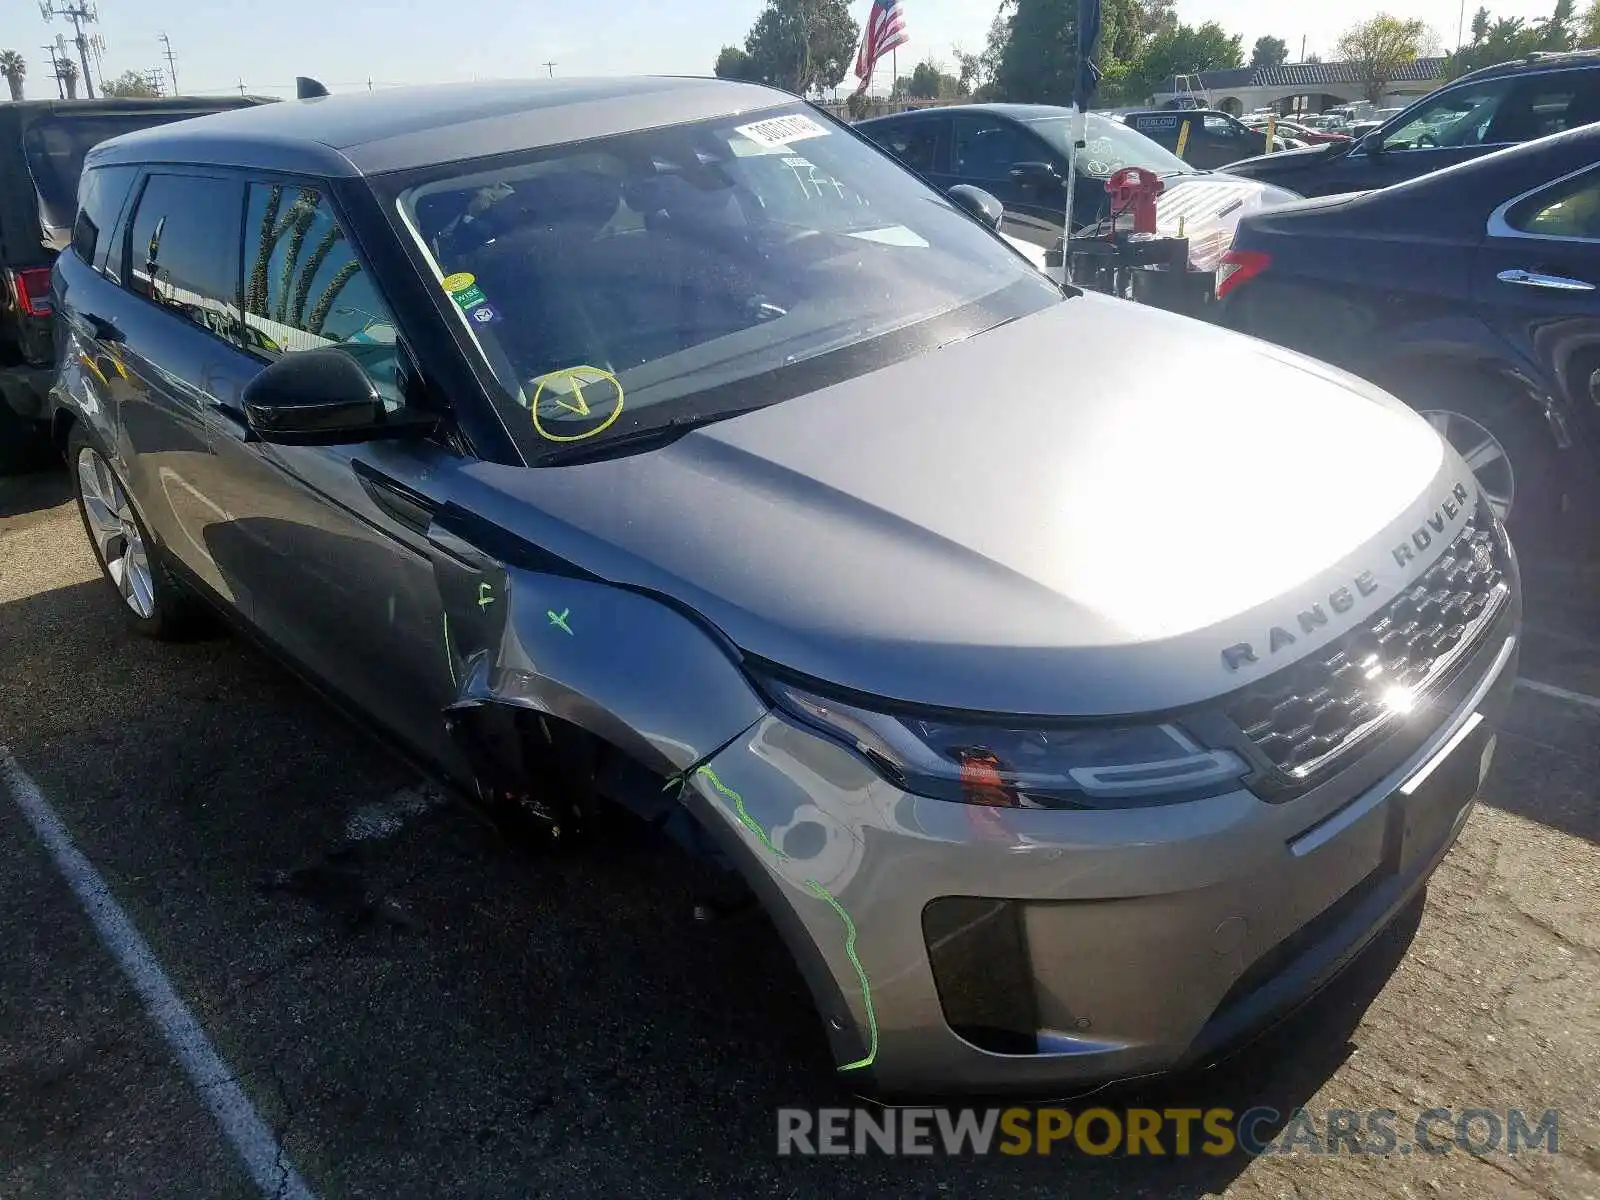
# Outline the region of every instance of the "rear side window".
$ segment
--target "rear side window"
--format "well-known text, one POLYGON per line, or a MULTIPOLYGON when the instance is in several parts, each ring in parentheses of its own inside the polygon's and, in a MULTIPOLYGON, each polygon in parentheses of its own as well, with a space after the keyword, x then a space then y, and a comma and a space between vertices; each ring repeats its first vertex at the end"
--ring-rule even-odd
POLYGON ((920 173, 930 173, 936 170, 938 144, 943 121, 924 119, 904 122, 872 131, 874 140, 909 168, 920 173))
POLYGON ((81 260, 98 270, 104 269, 113 239, 112 232, 138 173, 138 168, 131 166, 113 166, 89 170, 83 174, 79 190, 79 206, 72 237, 72 249, 81 260))
POLYGON ((1006 123, 982 117, 959 115, 954 122, 953 152, 956 174, 964 178, 1005 179, 1017 164, 1028 161, 1042 161, 1049 157, 1045 149, 1024 131, 1006 123))
POLYGON ((1600 171, 1590 171, 1580 176, 1557 183, 1516 204, 1507 215, 1507 223, 1516 231, 1542 236, 1600 241, 1600 171))
POLYGON ((231 341, 239 340, 239 273, 243 183, 215 177, 157 174, 149 176, 137 203, 129 236, 127 287, 193 323, 231 341))

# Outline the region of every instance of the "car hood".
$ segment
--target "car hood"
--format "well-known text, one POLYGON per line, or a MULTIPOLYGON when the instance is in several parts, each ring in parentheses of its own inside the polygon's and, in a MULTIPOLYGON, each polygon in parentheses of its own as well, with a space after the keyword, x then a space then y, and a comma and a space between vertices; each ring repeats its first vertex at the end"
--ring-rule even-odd
POLYGON ((978 336, 815 393, 700 428, 659 450, 585 464, 532 469, 476 464, 464 480, 487 491, 461 501, 551 553, 605 579, 670 597, 720 629, 742 651, 837 686, 909 703, 1024 714, 1115 714, 1171 708, 1227 692, 1370 619, 1434 554, 1404 564, 1393 552, 1471 474, 1423 421, 1383 393, 1333 368, 1193 320, 1106 298, 1084 295, 978 336), (1277 654, 1235 674, 1221 652, 1243 641, 1265 648, 1273 627, 1294 632, 1277 654), (1296 614, 1317 603, 1331 619, 1303 635, 1296 614), (1337 613, 1329 597, 1363 579, 1358 602, 1337 613))
POLYGON ((1258 174, 1275 176, 1317 166, 1346 152, 1354 145, 1353 141, 1316 144, 1302 149, 1285 150, 1250 157, 1229 163, 1222 169, 1226 172, 1233 172, 1245 177, 1254 177, 1258 174))

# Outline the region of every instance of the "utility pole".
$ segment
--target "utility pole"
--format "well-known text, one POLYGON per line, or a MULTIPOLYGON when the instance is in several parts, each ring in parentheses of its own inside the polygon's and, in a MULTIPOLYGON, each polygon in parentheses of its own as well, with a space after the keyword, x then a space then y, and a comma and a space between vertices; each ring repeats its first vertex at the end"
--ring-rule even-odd
POLYGON ((246 90, 244 82, 241 77, 238 84, 238 89, 241 96, 246 95, 246 90))
POLYGON ((1306 60, 1306 50, 1307 38, 1305 34, 1302 34, 1302 40, 1301 53, 1298 61, 1303 64, 1306 60))
POLYGON ((75 3, 68 2, 57 7, 56 0, 39 0, 41 15, 48 21, 55 18, 63 18, 69 21, 74 29, 74 40, 78 50, 83 73, 83 80, 86 98, 94 99, 94 92, 88 58, 88 39, 83 30, 84 24, 98 21, 97 9, 85 0, 79 0, 75 3))
POLYGON ((547 68, 548 76, 553 78, 553 67, 558 64, 554 60, 549 60, 540 65, 545 65, 547 68))
POLYGON ((1457 53, 1461 50, 1464 43, 1464 22, 1465 0, 1461 0, 1458 16, 1458 34, 1457 53))
POLYGON ((51 76, 57 81, 59 98, 66 99, 66 93, 64 83, 61 78, 58 66, 57 50, 54 45, 47 45, 43 47, 48 57, 52 69, 51 76))
POLYGON ((172 94, 175 96, 179 94, 179 90, 175 64, 175 58, 169 36, 163 32, 158 35, 158 40, 163 44, 165 57, 167 62, 172 84, 172 94))

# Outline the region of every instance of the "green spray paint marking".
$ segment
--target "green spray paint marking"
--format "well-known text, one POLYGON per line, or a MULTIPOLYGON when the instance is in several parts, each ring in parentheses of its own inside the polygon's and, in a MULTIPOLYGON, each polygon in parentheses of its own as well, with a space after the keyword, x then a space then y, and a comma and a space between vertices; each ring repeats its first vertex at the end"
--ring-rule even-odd
POLYGON ((477 602, 480 609, 486 608, 490 604, 494 602, 491 585, 486 582, 480 582, 478 589, 478 597, 477 602))
MULTIPOLYGON (((869 1047, 865 1057, 837 1068, 841 1072, 869 1067, 875 1060, 879 1038, 875 1014, 868 978, 856 952, 857 930, 851 917, 835 896, 816 880, 809 878, 803 881, 808 890, 828 904, 840 918, 846 929, 845 952, 858 977, 869 1026, 869 1047)), ((732 801, 739 821, 760 840, 765 847, 782 861, 790 857, 773 843, 770 837, 747 811, 740 794, 723 784, 712 769, 702 765, 696 772, 706 777, 715 790, 732 801)))
POLYGON ((558 615, 552 610, 547 610, 547 615, 552 625, 559 628, 571 635, 574 633, 567 624, 567 618, 571 609, 564 609, 562 613, 558 615))

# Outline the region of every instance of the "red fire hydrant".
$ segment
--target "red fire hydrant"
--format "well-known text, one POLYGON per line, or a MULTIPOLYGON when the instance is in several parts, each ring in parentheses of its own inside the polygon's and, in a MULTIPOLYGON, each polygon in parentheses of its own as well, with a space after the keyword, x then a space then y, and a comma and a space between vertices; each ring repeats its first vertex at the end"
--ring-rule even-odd
POLYGON ((1143 234, 1155 234, 1157 226, 1157 199, 1163 193, 1165 185, 1161 178, 1148 169, 1132 166, 1119 169, 1106 180, 1106 189, 1109 194, 1112 214, 1131 211, 1133 218, 1133 232, 1143 234))

